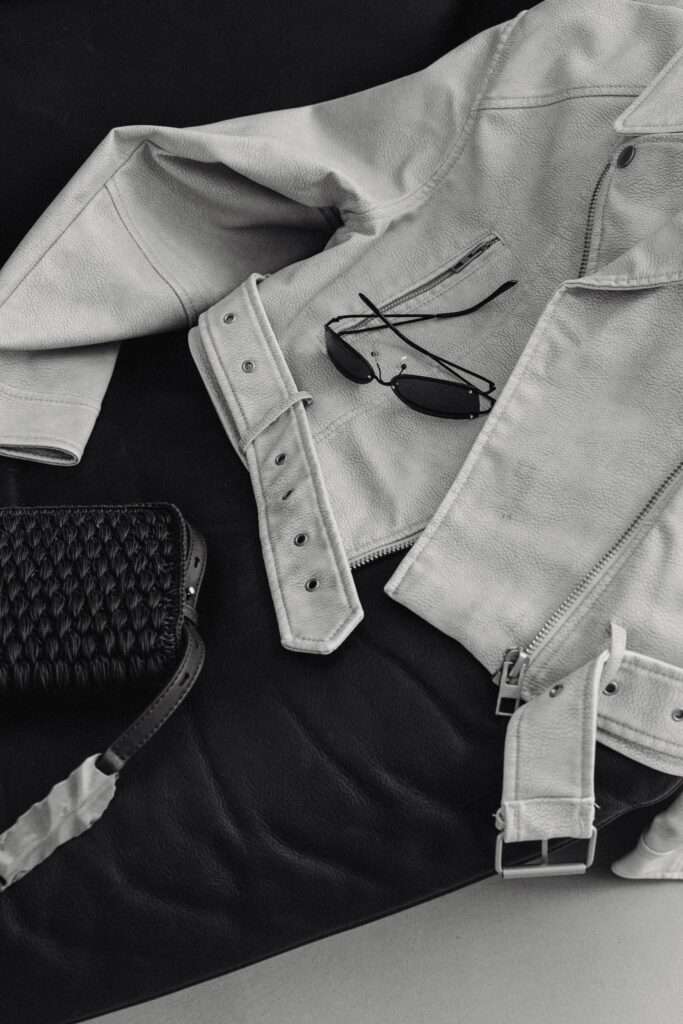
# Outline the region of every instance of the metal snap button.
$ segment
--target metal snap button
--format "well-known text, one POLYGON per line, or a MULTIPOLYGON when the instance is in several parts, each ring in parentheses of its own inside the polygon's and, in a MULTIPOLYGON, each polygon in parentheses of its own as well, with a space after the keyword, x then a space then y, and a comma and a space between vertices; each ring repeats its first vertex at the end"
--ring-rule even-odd
POLYGON ((278 453, 275 457, 274 461, 277 466, 281 465, 285 462, 286 458, 286 453, 278 453))
POLYGON ((607 695, 611 695, 615 694, 618 690, 618 686, 616 682, 610 682, 604 687, 602 692, 607 695))
POLYGON ((244 373, 252 373, 255 369, 255 364, 253 360, 247 359, 242 362, 241 368, 244 373))
POLYGON ((308 539, 308 534, 303 532, 302 532, 295 535, 294 540, 294 545, 299 547, 304 545, 308 539))
POLYGON ((222 319, 224 323, 229 324, 234 322, 236 318, 236 314, 232 313, 233 312, 228 312, 223 315, 222 319))
POLYGON ((306 581, 305 586, 306 591, 312 592, 316 590, 319 586, 319 582, 317 578, 311 577, 306 581))
POLYGON ((564 689, 563 684, 559 683, 552 686, 548 692, 549 693, 549 697, 553 698, 557 696, 564 689))
POLYGON ((636 151, 636 147, 630 143, 622 149, 617 159, 617 166, 622 169, 629 165, 634 158, 636 151))
POLYGON ((677 708, 672 711, 672 716, 671 714, 672 719, 676 722, 683 722, 683 708, 677 708))

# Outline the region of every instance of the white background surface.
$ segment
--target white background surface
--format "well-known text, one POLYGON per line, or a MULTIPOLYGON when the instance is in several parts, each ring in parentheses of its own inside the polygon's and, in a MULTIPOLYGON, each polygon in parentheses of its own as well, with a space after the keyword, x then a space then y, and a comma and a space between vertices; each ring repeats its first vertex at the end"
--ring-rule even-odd
POLYGON ((618 879, 605 870, 592 870, 588 876, 527 881, 490 879, 371 924, 323 940, 222 977, 139 1006, 96 1018, 96 1024, 683 1024, 683 882, 633 882, 618 879))

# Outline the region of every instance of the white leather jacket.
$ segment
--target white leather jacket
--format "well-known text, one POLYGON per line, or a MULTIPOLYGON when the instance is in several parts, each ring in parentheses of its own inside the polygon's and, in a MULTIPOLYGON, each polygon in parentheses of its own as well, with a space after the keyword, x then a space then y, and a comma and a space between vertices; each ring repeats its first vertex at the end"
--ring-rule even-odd
MULTIPOLYGON (((411 548, 387 584, 386 593, 464 644, 493 674, 504 661, 503 682, 528 698, 580 670, 604 648, 610 622, 628 630, 616 690, 602 695, 595 711, 602 740, 660 770, 683 775, 683 333, 683 0, 548 0, 485 32, 415 74, 340 99, 189 128, 130 126, 111 131, 24 239, 0 274, 0 449, 3 454, 71 465, 81 458, 122 339, 188 326, 192 354, 232 443, 253 480, 266 567, 284 646, 324 654, 335 649, 363 616, 350 570, 390 551, 411 548), (411 324, 415 341, 496 381, 496 403, 490 414, 470 420, 446 420, 413 412, 387 388, 354 384, 337 372, 326 354, 323 325, 331 316, 368 313, 357 297, 361 290, 385 310, 440 312, 470 307, 511 278, 519 283, 469 316, 411 324)), ((411 372, 439 375, 439 369, 385 331, 360 335, 388 378, 404 356, 411 372)))

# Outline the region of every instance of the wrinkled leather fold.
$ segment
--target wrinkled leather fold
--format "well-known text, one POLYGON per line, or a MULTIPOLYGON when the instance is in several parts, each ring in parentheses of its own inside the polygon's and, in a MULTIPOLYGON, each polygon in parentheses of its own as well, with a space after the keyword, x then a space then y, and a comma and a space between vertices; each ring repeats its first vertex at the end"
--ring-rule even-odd
POLYGON ((54 785, 46 797, 35 803, 25 812, 0 837, 0 892, 8 888, 42 862, 59 847, 86 831, 95 824, 106 810, 114 796, 118 775, 101 773, 96 764, 99 753, 89 757, 65 779, 54 785))

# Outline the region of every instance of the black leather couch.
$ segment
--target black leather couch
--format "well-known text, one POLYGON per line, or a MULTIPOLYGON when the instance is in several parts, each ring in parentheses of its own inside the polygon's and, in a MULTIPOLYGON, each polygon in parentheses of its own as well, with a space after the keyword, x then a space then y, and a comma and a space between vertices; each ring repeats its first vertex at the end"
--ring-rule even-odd
MULTIPOLYGON (((357 571, 366 620, 336 654, 323 658, 292 655, 280 647, 262 562, 249 479, 227 441, 179 333, 127 342, 83 463, 67 470, 0 459, 0 502, 8 504, 173 500, 207 536, 211 559, 199 611, 209 651, 205 671, 191 697, 121 781, 115 803, 102 821, 0 898, 0 1021, 4 1024, 65 1024, 163 993, 402 908, 491 874, 504 725, 493 716, 493 688, 481 667, 461 647, 383 595, 382 588, 399 556, 357 571)), ((0 93, 3 139, 0 260, 4 258, 110 127, 127 123, 191 124, 331 98, 419 69, 485 26, 513 16, 522 5, 513 0, 369 0, 183 4, 173 1, 5 0, 0 10, 0 93)), ((23 714, 0 711, 0 829, 112 735, 127 720, 123 712, 23 714)), ((601 748, 597 761, 601 824, 666 797, 674 781, 601 748)), ((642 820, 631 812, 625 827, 602 829, 603 856, 613 856, 630 845, 642 820)))

